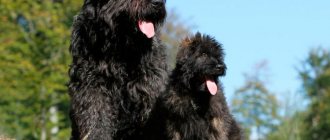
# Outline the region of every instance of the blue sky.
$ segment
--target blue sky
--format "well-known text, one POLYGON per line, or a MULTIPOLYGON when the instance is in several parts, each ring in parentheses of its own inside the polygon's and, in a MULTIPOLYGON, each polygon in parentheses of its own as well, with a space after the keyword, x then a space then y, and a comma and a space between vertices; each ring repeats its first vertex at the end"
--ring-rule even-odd
POLYGON ((176 12, 187 25, 195 25, 194 31, 199 31, 213 36, 224 45, 226 55, 225 59, 228 69, 226 77, 222 79, 226 93, 230 98, 234 90, 243 85, 244 80, 243 73, 253 72, 255 64, 265 60, 268 62, 268 88, 279 96, 289 93, 296 93, 300 87, 300 82, 295 67, 299 67, 302 60, 306 58, 309 50, 314 47, 322 46, 325 48, 330 48, 330 0, 246 0, 242 1, 230 0, 167 0, 167 8, 176 10, 176 12))

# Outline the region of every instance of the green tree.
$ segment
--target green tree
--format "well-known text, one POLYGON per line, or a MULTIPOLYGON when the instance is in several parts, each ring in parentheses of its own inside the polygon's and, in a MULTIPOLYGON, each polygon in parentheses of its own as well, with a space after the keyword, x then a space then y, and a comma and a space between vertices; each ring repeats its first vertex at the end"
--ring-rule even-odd
POLYGON ((237 89, 233 96, 235 97, 232 101, 232 109, 237 118, 242 125, 245 131, 245 137, 248 139, 253 132, 252 128, 256 129, 256 139, 263 139, 268 131, 272 130, 276 122, 278 116, 277 111, 278 106, 276 96, 270 92, 265 85, 266 80, 262 76, 266 67, 266 63, 264 62, 258 65, 255 69, 255 73, 245 75, 245 83, 241 88, 237 89))
POLYGON ((274 130, 267 134, 267 140, 302 140, 303 137, 302 136, 303 131, 302 127, 304 126, 304 120, 305 113, 303 112, 295 112, 295 114, 290 116, 285 116, 280 118, 280 124, 278 124, 274 130))
POLYGON ((0 107, 0 135, 6 135, 18 139, 68 139, 69 127, 68 116, 68 97, 66 93, 67 71, 70 60, 68 49, 70 38, 70 27, 72 22, 73 14, 74 16, 81 5, 80 0, 51 0, 47 1, 41 0, 0 0, 0 43, 0 107))
POLYGON ((306 111, 306 116, 304 120, 305 123, 303 137, 307 140, 329 140, 330 138, 330 78, 330 55, 329 50, 319 47, 320 48, 312 49, 309 53, 308 58, 303 62, 302 67, 299 71, 299 74, 302 81, 303 88, 304 94, 310 102, 310 103, 306 111))
MULTIPOLYGON (((300 93, 302 93, 309 103, 306 108, 303 108, 304 110, 297 111, 293 109, 289 109, 292 113, 288 115, 281 118, 281 123, 277 126, 275 131, 271 132, 268 136, 268 140, 304 140, 302 139, 311 140, 329 140, 330 138, 330 96, 330 55, 329 50, 320 47, 311 50, 307 58, 302 62, 302 66, 298 69, 298 73, 300 78, 302 82, 302 89, 300 93)), ((305 99, 296 99, 296 102, 299 102, 300 108, 305 99)))
POLYGON ((302 140, 302 134, 303 130, 302 130, 304 123, 304 119, 305 113, 300 110, 302 110, 304 105, 306 101, 300 94, 301 93, 294 93, 294 94, 287 92, 289 93, 281 94, 282 99, 283 99, 281 103, 280 104, 279 109, 281 113, 281 115, 279 118, 279 122, 275 127, 275 129, 267 134, 267 140, 302 140))

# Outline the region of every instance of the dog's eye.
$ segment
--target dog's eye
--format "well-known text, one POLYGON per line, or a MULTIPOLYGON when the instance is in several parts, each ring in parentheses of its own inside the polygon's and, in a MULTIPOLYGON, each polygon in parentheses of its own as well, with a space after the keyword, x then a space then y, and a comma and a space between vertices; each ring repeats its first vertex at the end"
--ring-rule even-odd
POLYGON ((203 58, 204 57, 207 57, 207 54, 206 53, 202 53, 203 58))

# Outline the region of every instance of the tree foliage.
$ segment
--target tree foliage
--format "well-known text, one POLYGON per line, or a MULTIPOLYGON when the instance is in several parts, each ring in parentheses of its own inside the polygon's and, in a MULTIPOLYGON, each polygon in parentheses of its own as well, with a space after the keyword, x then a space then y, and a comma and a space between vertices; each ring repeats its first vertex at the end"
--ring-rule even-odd
POLYGON ((302 127, 304 126, 304 121, 303 121, 305 114, 304 112, 296 112, 292 115, 285 116, 280 118, 280 124, 277 125, 275 129, 267 134, 267 140, 302 140, 303 137, 302 136, 303 131, 302 127))
POLYGON ((44 139, 52 137, 52 139, 66 139, 69 132, 69 123, 67 118, 68 106, 68 97, 66 93, 67 70, 70 59, 68 51, 71 21, 80 6, 80 0, 61 1, 27 0, 0 0, 0 19, 1 23, 0 28, 0 54, 0 107, 0 135, 4 134, 17 139, 44 139))
POLYGON ((255 73, 245 75, 245 81, 244 85, 240 88, 236 90, 234 94, 234 98, 232 102, 232 109, 237 118, 243 126, 246 135, 245 136, 248 140, 252 133, 252 128, 256 129, 257 139, 261 139, 265 137, 266 133, 272 130, 276 122, 278 116, 277 111, 278 106, 276 98, 274 94, 269 91, 265 85, 265 81, 266 82, 262 76, 264 68, 266 63, 262 63, 255 68, 255 73))
POLYGON ((310 102, 310 103, 306 111, 306 115, 304 121, 305 122, 303 135, 306 140, 321 140, 330 139, 330 79, 330 54, 328 50, 321 48, 317 48, 311 50, 307 59, 303 62, 302 67, 299 71, 300 78, 303 86, 304 94, 310 102))
MULTIPOLYGON (((320 48, 315 48, 310 51, 306 59, 302 62, 301 66, 298 70, 299 77, 302 83, 302 89, 299 94, 303 94, 305 98, 309 103, 305 109, 298 111, 293 110, 292 114, 281 118, 281 123, 276 127, 275 131, 268 134, 268 139, 273 140, 280 140, 284 139, 289 140, 325 140, 330 139, 330 97, 330 55, 329 50, 319 47, 320 48)), ((300 105, 304 102, 303 99, 299 99, 300 105)))

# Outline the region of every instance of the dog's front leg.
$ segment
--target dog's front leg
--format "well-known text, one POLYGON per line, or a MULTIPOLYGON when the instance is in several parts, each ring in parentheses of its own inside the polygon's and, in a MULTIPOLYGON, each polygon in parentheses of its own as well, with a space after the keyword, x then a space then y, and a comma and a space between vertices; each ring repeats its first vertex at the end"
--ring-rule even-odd
POLYGON ((97 89, 93 89, 89 88, 88 90, 77 92, 72 95, 77 97, 71 97, 71 108, 70 115, 72 123, 72 135, 71 140, 112 140, 114 136, 114 125, 111 118, 113 118, 113 112, 111 112, 111 108, 109 104, 109 99, 104 97, 105 95, 101 91, 97 89))

